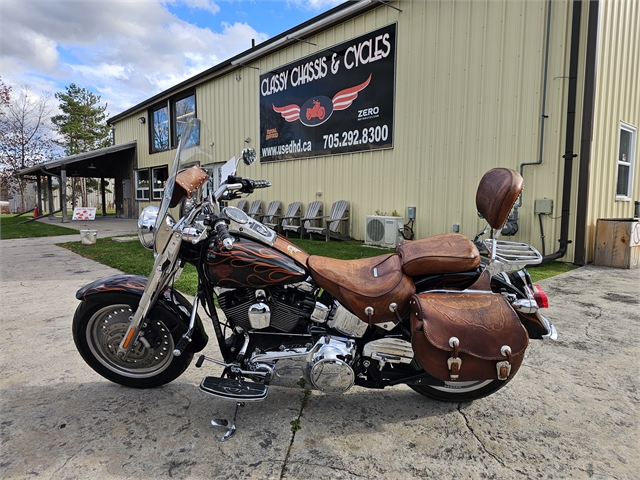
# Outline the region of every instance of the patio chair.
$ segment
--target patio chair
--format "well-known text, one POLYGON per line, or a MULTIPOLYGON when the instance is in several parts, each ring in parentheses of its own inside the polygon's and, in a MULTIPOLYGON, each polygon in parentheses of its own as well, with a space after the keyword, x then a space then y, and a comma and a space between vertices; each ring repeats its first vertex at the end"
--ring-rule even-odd
POLYGON ((281 215, 281 202, 278 200, 274 200, 268 204, 265 214, 262 216, 261 223, 268 227, 277 232, 279 231, 279 224, 278 219, 281 215))
POLYGON ((280 218, 280 230, 288 236, 288 232, 292 231, 297 233, 301 227, 300 221, 302 214, 302 206, 301 202, 293 202, 288 205, 285 215, 280 218))
POLYGON ((256 219, 256 217, 260 217, 262 212, 262 200, 255 200, 253 201, 252 201, 249 207, 248 213, 247 213, 250 218, 256 219))
POLYGON ((305 233, 305 229, 313 227, 321 221, 322 215, 322 201, 314 201, 308 204, 306 213, 302 217, 300 220, 300 225, 293 225, 288 227, 285 231, 294 231, 295 233, 300 235, 300 238, 304 238, 305 233))
POLYGON ((246 213, 247 211, 247 200, 243 199, 238 202, 236 206, 238 208, 244 212, 246 213))
POLYGON ((311 234, 324 235, 327 242, 329 241, 331 237, 343 240, 349 238, 349 202, 345 200, 341 200, 333 203, 329 215, 320 218, 325 219, 324 225, 304 227, 311 234), (341 223, 344 222, 345 227, 343 233, 341 230, 341 223))

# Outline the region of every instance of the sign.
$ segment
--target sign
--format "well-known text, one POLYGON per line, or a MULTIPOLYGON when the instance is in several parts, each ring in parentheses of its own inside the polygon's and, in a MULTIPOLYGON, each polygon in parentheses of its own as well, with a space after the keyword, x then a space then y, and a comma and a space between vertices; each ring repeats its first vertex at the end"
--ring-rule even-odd
POLYGON ((392 24, 284 66, 260 76, 260 144, 261 162, 265 162, 393 148, 396 37, 397 25, 392 24))
POLYGON ((95 220, 96 208, 94 207, 75 207, 73 213, 72 220, 95 220))

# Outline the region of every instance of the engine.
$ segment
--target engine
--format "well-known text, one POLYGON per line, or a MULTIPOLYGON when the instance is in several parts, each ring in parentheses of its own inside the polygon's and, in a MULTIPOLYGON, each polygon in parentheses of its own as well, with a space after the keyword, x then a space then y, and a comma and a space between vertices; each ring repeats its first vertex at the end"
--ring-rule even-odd
POLYGON ((270 327, 281 332, 293 332, 306 326, 316 306, 316 298, 313 294, 314 288, 310 283, 300 283, 254 290, 241 288, 229 290, 220 289, 217 293, 219 305, 227 318, 234 326, 238 326, 245 330, 258 330, 270 327))

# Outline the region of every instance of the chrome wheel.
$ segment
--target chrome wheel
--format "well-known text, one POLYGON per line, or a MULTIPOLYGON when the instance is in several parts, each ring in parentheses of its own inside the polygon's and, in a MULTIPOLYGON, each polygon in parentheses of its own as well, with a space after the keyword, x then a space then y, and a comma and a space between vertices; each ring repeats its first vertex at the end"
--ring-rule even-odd
POLYGON ((107 306, 95 312, 87 322, 86 333, 86 342, 95 359, 108 369, 122 376, 133 378, 146 378, 155 376, 167 369, 171 363, 173 356, 174 342, 170 331, 161 320, 150 320, 143 327, 137 342, 127 357, 123 359, 117 355, 119 345, 127 331, 133 311, 128 304, 107 306))

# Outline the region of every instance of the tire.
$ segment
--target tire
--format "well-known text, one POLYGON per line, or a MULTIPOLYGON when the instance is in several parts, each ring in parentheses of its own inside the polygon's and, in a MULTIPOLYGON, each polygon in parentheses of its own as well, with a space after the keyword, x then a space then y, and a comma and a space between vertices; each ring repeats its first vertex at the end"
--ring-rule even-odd
POLYGON ((139 303, 139 296, 123 293, 99 295, 81 303, 75 313, 73 323, 73 336, 77 349, 89 366, 104 378, 124 386, 136 388, 153 388, 169 383, 181 375, 189 365, 193 357, 193 353, 185 352, 178 358, 173 355, 174 347, 178 342, 186 328, 174 315, 162 307, 156 306, 149 315, 138 341, 126 359, 119 358, 116 353, 119 345, 129 326, 129 317, 133 315, 139 303))
MULTIPOLYGON (((512 377, 505 381, 499 380, 486 380, 470 382, 444 382, 432 377, 429 379, 433 381, 433 385, 407 385, 418 393, 424 396, 434 400, 449 402, 468 402, 485 397, 494 393, 503 387, 510 381, 512 377)), ((414 359, 410 366, 415 370, 423 370, 414 359)))

